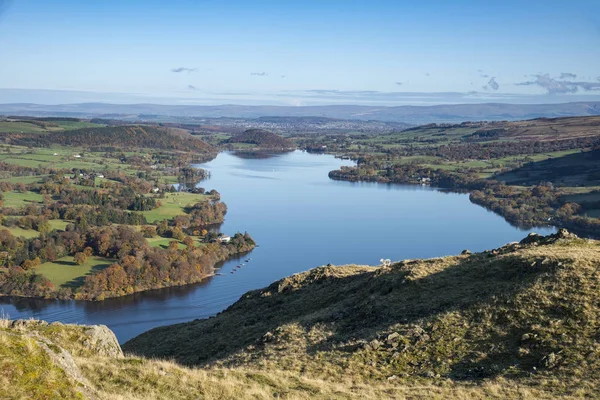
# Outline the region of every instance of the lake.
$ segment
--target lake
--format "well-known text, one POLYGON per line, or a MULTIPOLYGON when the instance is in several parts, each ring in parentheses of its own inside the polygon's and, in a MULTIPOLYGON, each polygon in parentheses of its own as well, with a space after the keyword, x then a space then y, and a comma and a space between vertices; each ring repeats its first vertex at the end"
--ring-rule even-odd
MULTIPOLYGON (((70 323, 108 325, 122 342, 156 326, 178 323, 211 316, 225 309, 247 291, 263 287, 280 278, 326 264, 378 264, 381 258, 396 260, 457 254, 463 250, 480 251, 522 239, 530 232, 513 227, 502 218, 470 202, 468 195, 443 192, 429 187, 333 181, 328 178, 328 171, 353 163, 325 155, 317 155, 296 151, 265 158, 242 158, 230 153, 221 153, 215 160, 199 166, 210 171, 210 179, 201 183, 204 188, 218 190, 228 207, 226 222, 219 229, 226 234, 248 231, 259 245, 253 252, 237 260, 231 260, 223 264, 218 275, 196 285, 152 291, 97 303, 0 298, 0 311, 12 319, 33 317, 40 319, 70 323), (249 258, 249 262, 240 269, 235 268, 249 258)), ((544 234, 552 233, 555 229, 541 228, 535 231, 544 234)))

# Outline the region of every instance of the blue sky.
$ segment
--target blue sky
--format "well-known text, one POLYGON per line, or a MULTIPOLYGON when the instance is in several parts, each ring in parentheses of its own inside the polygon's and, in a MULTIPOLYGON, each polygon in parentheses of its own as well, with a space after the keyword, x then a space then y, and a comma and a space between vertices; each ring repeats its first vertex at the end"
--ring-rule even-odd
POLYGON ((450 1, 324 0, 287 1, 139 0, 0 0, 0 88, 13 90, 0 90, 0 101, 65 102, 85 101, 198 103, 283 104, 418 104, 496 101, 525 102, 551 102, 577 100, 581 98, 600 99, 600 0, 575 0, 571 2, 461 0, 450 1))

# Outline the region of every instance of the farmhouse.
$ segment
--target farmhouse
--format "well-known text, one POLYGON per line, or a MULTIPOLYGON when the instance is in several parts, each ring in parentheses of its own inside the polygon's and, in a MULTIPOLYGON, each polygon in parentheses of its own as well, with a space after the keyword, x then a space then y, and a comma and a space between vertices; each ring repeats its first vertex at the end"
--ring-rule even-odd
POLYGON ((218 237, 217 240, 218 243, 229 243, 231 241, 231 237, 227 235, 222 235, 218 237))

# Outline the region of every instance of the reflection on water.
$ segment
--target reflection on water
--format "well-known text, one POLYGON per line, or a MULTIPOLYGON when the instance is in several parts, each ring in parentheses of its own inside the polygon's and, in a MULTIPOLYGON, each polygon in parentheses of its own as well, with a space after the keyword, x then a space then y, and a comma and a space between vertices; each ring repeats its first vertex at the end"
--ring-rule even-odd
POLYGON ((230 154, 236 157, 243 159, 265 159, 272 158, 284 155, 292 152, 288 150, 283 151, 269 150, 238 150, 230 153, 230 154))
MULTIPOLYGON (((377 264, 381 258, 397 260, 411 258, 435 257, 458 253, 466 248, 477 252, 523 238, 529 232, 514 228, 500 217, 470 202, 467 194, 447 193, 425 186, 333 181, 328 178, 328 171, 353 163, 326 155, 317 155, 296 151, 265 158, 241 157, 224 152, 214 160, 201 166, 211 173, 211 179, 200 185, 217 189, 228 208, 225 223, 213 229, 229 234, 248 231, 260 245, 252 253, 223 263, 217 275, 196 285, 145 292, 97 303, 48 301, 25 299, 0 299, 0 308, 12 318, 34 318, 71 323, 105 324, 115 331, 121 342, 153 327, 212 316, 229 306, 247 291, 263 287, 280 278, 321 265, 332 264, 377 264)), ((536 229, 541 234, 551 233, 553 229, 536 229)))

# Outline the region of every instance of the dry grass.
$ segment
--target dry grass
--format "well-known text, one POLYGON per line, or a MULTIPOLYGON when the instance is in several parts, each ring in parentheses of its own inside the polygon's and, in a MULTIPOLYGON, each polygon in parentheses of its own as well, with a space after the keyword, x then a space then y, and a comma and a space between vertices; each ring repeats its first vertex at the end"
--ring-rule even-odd
POLYGON ((35 338, 47 338, 57 350, 66 349, 73 355, 78 371, 89 386, 83 392, 99 399, 326 399, 488 399, 600 398, 600 243, 578 239, 562 233, 553 237, 531 239, 531 244, 508 245, 490 252, 426 260, 409 260, 386 267, 324 267, 281 280, 264 289, 248 293, 242 299, 216 318, 152 330, 128 343, 124 348, 146 356, 127 355, 123 358, 104 356, 86 345, 86 327, 31 323, 25 328, 15 328, 0 319, 0 363, 3 372, 0 387, 17 387, 0 394, 0 398, 37 398, 37 391, 48 388, 72 394, 81 387, 65 378, 36 346, 35 338), (35 386, 30 384, 12 371, 37 371, 35 386))
POLYGON ((68 380, 64 371, 53 363, 51 359, 35 340, 22 335, 16 335, 0 330, 0 399, 73 399, 82 398, 74 384, 68 380))
POLYGON ((324 267, 277 282, 265 289, 249 293, 225 312, 214 318, 152 330, 127 343, 124 349, 148 356, 173 358, 180 363, 210 368, 251 368, 263 371, 285 371, 334 383, 345 378, 364 384, 396 381, 403 385, 440 383, 449 380, 457 385, 503 381, 551 392, 556 395, 594 395, 599 387, 600 321, 600 248, 597 242, 566 238, 551 244, 510 245, 492 252, 427 260, 406 261, 375 269, 362 267, 324 267))
POLYGON ((340 379, 336 382, 309 378, 282 371, 261 371, 244 368, 227 369, 219 368, 205 370, 185 368, 171 362, 129 357, 123 360, 118 360, 102 358, 77 360, 86 377, 97 384, 97 393, 101 398, 118 400, 169 399, 173 400, 202 398, 209 399, 365 399, 379 400, 384 398, 397 399, 416 398, 429 399, 442 399, 513 398, 532 399, 551 398, 550 394, 538 389, 521 387, 505 380, 500 380, 478 384, 458 384, 447 382, 406 385, 393 382, 383 382, 372 384, 355 383, 350 379, 340 379))

